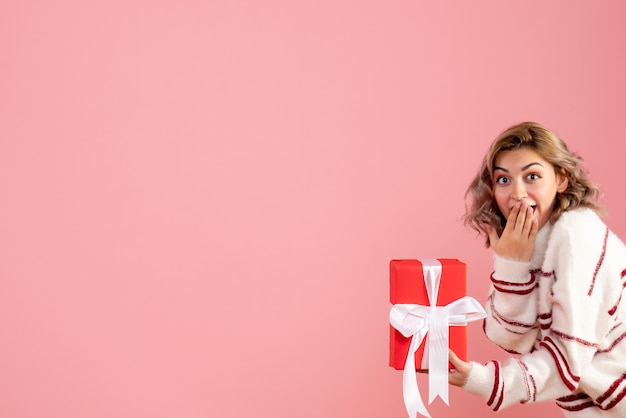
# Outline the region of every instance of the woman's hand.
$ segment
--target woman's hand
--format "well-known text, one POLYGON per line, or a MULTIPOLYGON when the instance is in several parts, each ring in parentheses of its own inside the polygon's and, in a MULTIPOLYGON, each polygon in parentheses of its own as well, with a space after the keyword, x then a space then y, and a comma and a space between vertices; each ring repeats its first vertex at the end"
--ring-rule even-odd
POLYGON ((489 242, 495 253, 502 257, 520 261, 529 261, 533 255, 536 235, 538 230, 538 224, 537 220, 533 218, 533 208, 524 202, 519 202, 511 211, 507 220, 507 223, 500 238, 494 228, 489 225, 488 230, 489 242))
POLYGON ((471 364, 462 360, 451 350, 449 350, 449 362, 453 365, 454 369, 449 371, 449 384, 460 387, 463 387, 469 375, 471 368, 471 364))

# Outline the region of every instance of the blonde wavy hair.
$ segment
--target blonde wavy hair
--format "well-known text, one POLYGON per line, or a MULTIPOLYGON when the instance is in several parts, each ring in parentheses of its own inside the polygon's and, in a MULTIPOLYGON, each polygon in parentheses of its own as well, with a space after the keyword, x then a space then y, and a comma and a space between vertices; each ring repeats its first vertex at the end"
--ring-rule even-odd
POLYGON ((492 225, 500 236, 506 224, 506 220, 498 208, 493 194, 493 169, 496 159, 501 152, 529 148, 535 151, 544 159, 552 164, 556 173, 560 173, 566 176, 568 180, 568 188, 562 193, 558 193, 555 202, 555 206, 549 221, 554 224, 563 212, 581 207, 591 208, 602 216, 605 212, 599 203, 600 193, 599 187, 592 182, 586 169, 583 164, 583 159, 569 150, 566 144, 553 132, 547 128, 535 122, 523 122, 507 129, 496 138, 490 147, 483 161, 479 170, 467 190, 465 196, 466 212, 463 218, 465 226, 475 230, 486 237, 486 243, 489 247, 487 226, 492 225))

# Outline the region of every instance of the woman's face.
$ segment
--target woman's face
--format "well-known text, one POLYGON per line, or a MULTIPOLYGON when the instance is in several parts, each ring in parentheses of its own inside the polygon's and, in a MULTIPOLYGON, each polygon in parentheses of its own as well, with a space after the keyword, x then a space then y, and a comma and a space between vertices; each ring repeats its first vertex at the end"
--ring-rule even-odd
POLYGON ((521 148, 521 149, 501 152, 495 159, 493 174, 493 191, 497 206, 507 220, 512 209, 519 202, 525 202, 533 208, 533 218, 537 219, 539 229, 547 223, 553 210, 557 192, 563 192, 567 187, 567 177, 556 173, 554 167, 531 148, 521 148))

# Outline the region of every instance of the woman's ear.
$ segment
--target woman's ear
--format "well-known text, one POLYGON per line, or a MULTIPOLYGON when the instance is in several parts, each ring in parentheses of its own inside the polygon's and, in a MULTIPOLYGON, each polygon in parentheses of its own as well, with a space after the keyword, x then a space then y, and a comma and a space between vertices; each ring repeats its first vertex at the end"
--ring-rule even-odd
POLYGON ((557 192, 559 193, 563 193, 567 188, 569 184, 568 179, 567 172, 565 169, 561 168, 556 174, 557 188, 557 192))

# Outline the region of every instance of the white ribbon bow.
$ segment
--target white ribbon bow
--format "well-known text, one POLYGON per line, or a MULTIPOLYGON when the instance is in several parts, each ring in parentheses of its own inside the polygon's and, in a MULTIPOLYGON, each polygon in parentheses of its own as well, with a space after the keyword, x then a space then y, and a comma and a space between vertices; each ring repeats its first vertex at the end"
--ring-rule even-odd
POLYGON ((438 395, 448 406, 448 370, 449 326, 464 326, 469 322, 481 319, 486 317, 486 313, 480 304, 473 298, 466 296, 445 306, 436 306, 442 269, 440 261, 433 259, 421 260, 430 306, 411 304, 397 304, 392 306, 390 314, 390 324, 407 338, 412 337, 403 372, 403 393, 405 406, 410 418, 414 418, 418 413, 431 418, 420 396, 415 370, 414 355, 428 333, 428 337, 421 366, 429 368, 429 405, 438 395))

